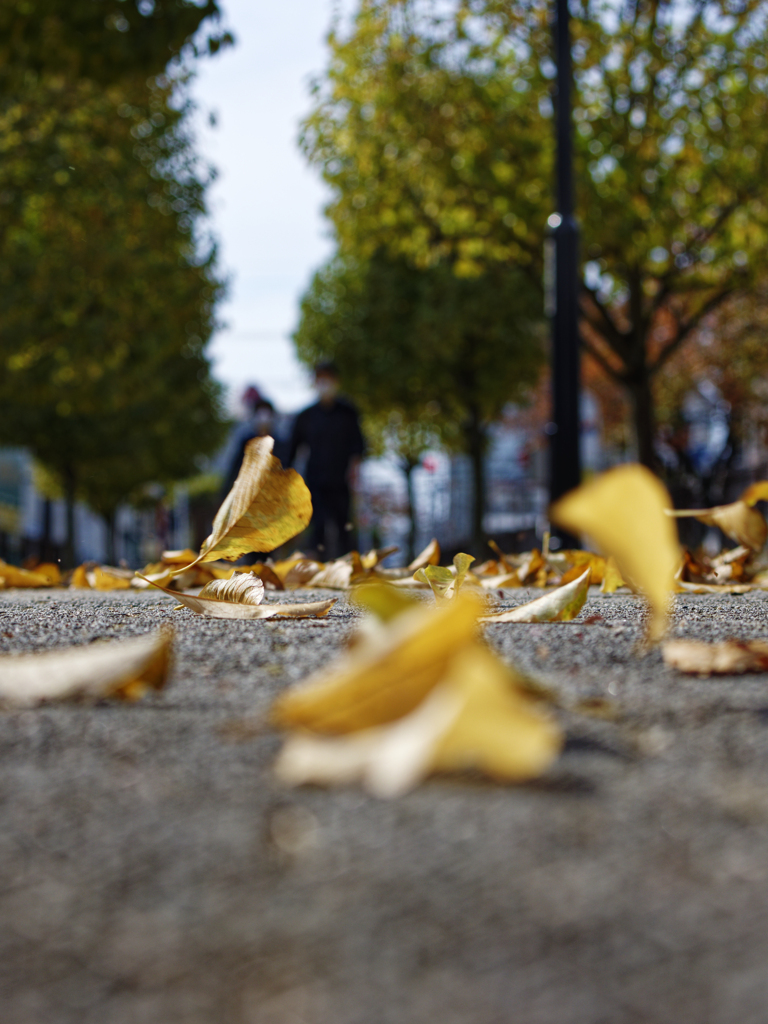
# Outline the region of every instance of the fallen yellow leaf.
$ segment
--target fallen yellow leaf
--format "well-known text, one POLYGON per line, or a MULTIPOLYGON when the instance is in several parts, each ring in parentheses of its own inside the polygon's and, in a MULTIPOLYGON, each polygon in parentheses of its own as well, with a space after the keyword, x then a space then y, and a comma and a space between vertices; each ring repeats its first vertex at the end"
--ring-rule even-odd
POLYGON ((521 623, 567 621, 574 619, 581 611, 587 599, 590 579, 590 570, 588 566, 578 578, 537 599, 505 612, 482 616, 479 621, 492 623, 513 622, 521 623))
POLYGON ((737 674, 756 671, 768 671, 768 642, 756 640, 750 641, 729 640, 717 643, 708 643, 700 641, 674 640, 662 644, 662 654, 665 663, 685 673, 708 675, 709 674, 737 674))
POLYGON ((0 560, 0 577, 4 578, 6 588, 26 588, 49 587, 54 584, 48 573, 19 568, 0 560))
POLYGON ((132 700, 140 698, 151 689, 160 690, 166 683, 170 663, 171 631, 165 630, 129 641, 105 642, 32 655, 11 655, 0 657, 0 702, 17 707, 29 707, 45 701, 79 698, 95 699, 109 697, 132 700))
POLYGON ((264 598, 265 590, 264 585, 260 577, 251 573, 236 573, 229 579, 220 579, 209 582, 203 587, 198 596, 202 598, 211 598, 221 601, 227 601, 251 605, 260 605, 264 598))
POLYGON ((407 572, 411 575, 420 569, 428 565, 435 565, 439 563, 441 551, 440 546, 437 540, 434 537, 429 543, 416 557, 407 567, 407 572))
POLYGON ((459 553, 453 558, 453 568, 439 566, 430 564, 414 572, 414 579, 428 584, 431 588, 437 602, 454 598, 459 592, 466 579, 469 567, 475 560, 471 555, 464 553, 459 553))
POLYGON ((280 463, 272 454, 274 440, 270 437, 256 437, 246 444, 242 466, 233 486, 215 517, 212 532, 205 542, 200 553, 187 567, 221 558, 231 562, 249 551, 272 551, 299 533, 308 525, 312 514, 311 496, 301 476, 293 469, 283 470, 280 463))
POLYGON ((518 781, 540 775, 558 755, 562 742, 560 729, 516 687, 516 676, 483 645, 473 644, 456 657, 444 681, 433 689, 415 709, 393 723, 334 738, 301 734, 289 737, 275 767, 279 778, 291 786, 305 783, 346 784, 360 780, 376 797, 391 798, 407 792, 430 773, 478 769, 499 781, 518 781))
POLYGON ((259 578, 250 574, 239 574, 229 581, 214 581, 208 584, 198 596, 178 592, 172 589, 151 584, 175 599, 180 604, 199 614, 209 617, 225 619, 244 619, 255 620, 275 618, 299 618, 324 617, 335 603, 336 599, 298 604, 256 603, 243 599, 248 593, 253 598, 265 594, 259 578), (228 593, 230 597, 203 596, 207 594, 228 593))
POLYGON ((452 659, 476 634, 476 621, 483 605, 474 595, 461 595, 457 600, 448 602, 438 610, 422 604, 394 617, 386 629, 373 633, 343 655, 340 659, 277 698, 272 711, 274 722, 281 727, 301 727, 328 733, 345 733, 392 721, 412 711, 443 678, 452 659))
POLYGON ((768 536, 768 525, 760 512, 741 499, 731 504, 700 510, 668 510, 667 514, 672 517, 692 517, 707 525, 718 527, 730 538, 756 552, 761 551, 768 536))
POLYGON ((649 470, 639 464, 627 464, 611 470, 566 495, 553 505, 550 511, 551 520, 570 532, 588 534, 606 556, 613 556, 623 578, 637 587, 649 601, 652 613, 648 636, 653 640, 658 639, 666 629, 669 596, 675 589, 675 573, 680 560, 680 550, 674 526, 667 513, 672 503, 665 488, 649 470))

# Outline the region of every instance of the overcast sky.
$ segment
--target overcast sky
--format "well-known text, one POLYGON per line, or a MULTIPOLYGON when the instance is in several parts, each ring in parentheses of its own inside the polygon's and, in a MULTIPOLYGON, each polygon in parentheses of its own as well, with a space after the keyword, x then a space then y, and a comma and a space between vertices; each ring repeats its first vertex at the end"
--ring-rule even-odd
POLYGON ((322 70, 326 62, 325 38, 335 4, 329 0, 224 0, 227 22, 237 35, 237 45, 212 59, 201 60, 194 91, 201 110, 199 144, 204 155, 216 166, 220 175, 210 194, 214 230, 220 241, 221 266, 231 277, 230 295, 220 312, 226 324, 209 346, 217 377, 230 387, 235 404, 246 384, 258 384, 280 409, 292 412, 311 398, 306 373, 295 360, 289 336, 297 321, 298 301, 314 270, 331 251, 329 232, 320 211, 327 197, 316 173, 307 166, 297 147, 298 123, 310 108, 309 78, 322 70), (218 126, 211 131, 203 123, 211 109, 218 115, 218 126))

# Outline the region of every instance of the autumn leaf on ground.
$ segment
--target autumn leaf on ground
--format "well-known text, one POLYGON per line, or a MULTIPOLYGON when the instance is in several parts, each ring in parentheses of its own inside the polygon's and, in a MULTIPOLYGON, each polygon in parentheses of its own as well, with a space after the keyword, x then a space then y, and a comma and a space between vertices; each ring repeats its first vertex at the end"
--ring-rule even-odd
POLYGON ((552 521, 572 533, 589 535, 605 556, 612 556, 624 580, 633 584, 645 595, 651 606, 652 616, 649 628, 649 639, 658 639, 666 629, 668 604, 675 587, 675 575, 680 559, 680 550, 674 525, 666 513, 672 503, 664 486, 648 469, 637 464, 627 464, 611 470, 566 495, 553 505, 550 511, 552 521))
POLYGON ((416 571, 413 579, 429 584, 437 602, 452 599, 458 594, 467 577, 469 567, 475 560, 470 554, 460 553, 453 558, 453 568, 434 565, 429 565, 416 571))
POLYGON ((625 585, 615 560, 612 556, 607 559, 604 575, 600 589, 601 593, 610 594, 614 593, 618 588, 625 585))
POLYGON ((738 674, 748 672, 768 671, 768 642, 756 640, 750 641, 731 640, 715 643, 686 640, 673 640, 662 645, 662 655, 666 664, 685 673, 706 675, 713 674, 738 674))
POLYGON ((441 553, 440 545, 434 537, 429 543, 414 559, 407 567, 405 571, 412 576, 416 571, 429 565, 438 565, 441 553))
POLYGON ((221 558, 231 562, 251 551, 272 551, 302 531, 309 523, 312 513, 311 497, 305 483, 294 469, 282 469, 280 462, 272 454, 274 440, 270 437, 257 437, 246 443, 242 466, 233 486, 215 517, 212 532, 205 542, 200 553, 187 567, 221 558))
POLYGON ((445 676, 450 662, 477 634, 477 618, 483 608, 482 602, 473 595, 461 595, 438 609, 419 602, 417 606, 394 617, 385 630, 376 631, 341 656, 338 660, 278 697, 272 711, 274 723, 283 728, 299 727, 327 733, 345 733, 390 722, 411 712, 445 676))
POLYGON ((0 560, 0 576, 4 581, 4 586, 8 588, 26 588, 49 587, 54 585, 48 573, 19 568, 0 560))
POLYGON ((170 664, 171 632, 164 630, 134 640, 100 643, 31 655, 12 655, 0 657, 0 702, 17 707, 30 707, 42 702, 80 698, 95 699, 109 697, 133 700, 143 696, 151 689, 159 690, 165 685, 170 664))
POLYGON ((561 730, 516 685, 516 675, 485 647, 475 642, 455 657, 444 678, 414 710, 388 725, 370 728, 338 738, 317 737, 304 733, 289 737, 275 767, 279 778, 291 786, 305 783, 346 784, 359 780, 373 794, 386 799, 402 795, 431 773, 479 770, 500 781, 519 781, 540 775, 558 755, 562 744, 561 730))
POLYGON ((265 589, 260 578, 252 573, 236 574, 229 580, 217 580, 207 584, 197 596, 181 593, 165 587, 157 587, 182 605, 197 613, 209 617, 227 619, 311 618, 325 616, 337 600, 333 599, 324 601, 295 604, 262 603, 265 589))
POLYGON ((761 551, 768 536, 768 525, 760 512, 741 499, 732 504, 699 510, 666 510, 669 517, 692 517, 707 525, 718 527, 730 538, 756 552, 761 551))
POLYGON ((580 613, 587 599, 590 579, 590 570, 588 566, 577 579, 539 598, 508 611, 480 617, 480 621, 491 623, 514 622, 541 622, 570 621, 580 613))

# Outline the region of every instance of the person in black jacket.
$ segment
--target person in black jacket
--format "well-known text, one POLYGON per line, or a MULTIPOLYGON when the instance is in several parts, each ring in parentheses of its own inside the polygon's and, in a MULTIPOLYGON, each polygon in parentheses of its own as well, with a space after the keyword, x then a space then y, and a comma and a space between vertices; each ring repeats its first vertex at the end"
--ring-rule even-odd
POLYGON ((358 466, 365 447, 357 411, 350 401, 339 396, 339 378, 336 366, 328 361, 315 366, 315 385, 319 398, 318 402, 299 413, 294 424, 287 462, 289 467, 303 450, 306 454, 305 480, 311 493, 313 506, 312 530, 314 547, 325 560, 351 550, 354 530, 350 520, 350 484, 355 482, 358 466))

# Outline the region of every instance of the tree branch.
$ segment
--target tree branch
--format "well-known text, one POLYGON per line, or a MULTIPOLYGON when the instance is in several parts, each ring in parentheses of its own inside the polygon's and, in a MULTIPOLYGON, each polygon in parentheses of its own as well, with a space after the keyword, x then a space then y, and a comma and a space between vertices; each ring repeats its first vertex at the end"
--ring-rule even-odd
POLYGON ((649 374, 652 376, 660 370, 682 345, 694 328, 711 312, 715 309, 735 290, 731 287, 722 289, 705 302, 695 315, 679 326, 675 338, 661 349, 656 359, 649 368, 649 374))
POLYGON ((590 357, 594 359, 607 375, 612 379, 618 383, 623 383, 624 377, 621 371, 616 370, 594 346, 584 336, 580 331, 580 342, 582 347, 590 357))

